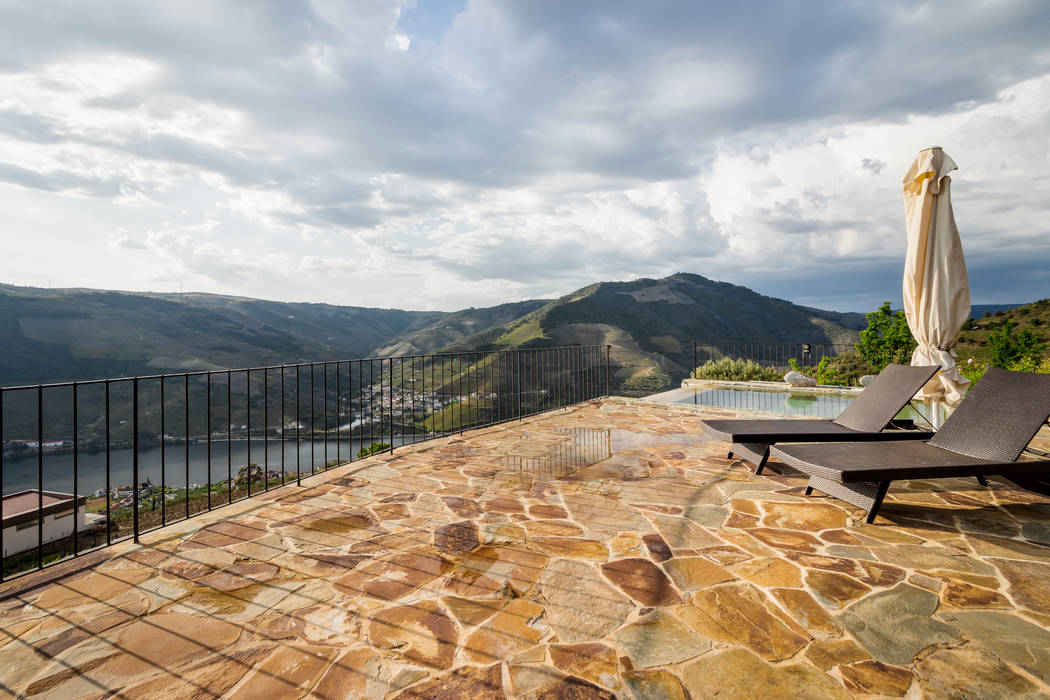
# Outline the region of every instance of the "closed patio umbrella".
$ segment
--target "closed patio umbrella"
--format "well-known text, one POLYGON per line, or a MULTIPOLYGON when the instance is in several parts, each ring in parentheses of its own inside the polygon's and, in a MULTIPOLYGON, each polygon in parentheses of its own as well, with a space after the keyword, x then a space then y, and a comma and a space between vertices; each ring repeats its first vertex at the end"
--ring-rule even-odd
POLYGON ((940 365, 941 369, 919 392, 918 397, 954 404, 965 396, 969 381, 959 373, 953 348, 970 313, 970 297, 968 275, 950 198, 950 172, 958 167, 938 146, 920 151, 903 178, 903 187, 908 244, 903 283, 904 308, 910 329, 918 345, 912 356, 911 365, 940 365))

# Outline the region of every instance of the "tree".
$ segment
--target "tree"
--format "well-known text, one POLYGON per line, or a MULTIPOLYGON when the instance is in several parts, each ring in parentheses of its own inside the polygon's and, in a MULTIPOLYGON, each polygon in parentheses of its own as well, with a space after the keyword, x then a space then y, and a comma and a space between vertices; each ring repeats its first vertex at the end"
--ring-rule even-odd
POLYGON ((356 455, 358 459, 366 457, 379 452, 382 452, 391 448, 391 444, 389 443, 374 442, 368 447, 362 446, 356 455))
POLYGON ((1019 369, 1031 371, 1039 364, 1043 350, 1048 346, 1040 335, 1036 335, 1030 328, 1022 329, 1015 338, 1013 332, 1017 325, 1015 321, 1009 319, 1004 321, 996 328, 989 333, 988 342, 992 352, 989 362, 992 366, 1007 369, 1019 369))
POLYGON ((860 331, 860 342, 857 347, 859 353, 872 367, 876 373, 882 371, 888 363, 910 364, 912 353, 917 346, 908 326, 906 317, 903 311, 892 311, 889 300, 875 311, 865 314, 869 328, 860 331))

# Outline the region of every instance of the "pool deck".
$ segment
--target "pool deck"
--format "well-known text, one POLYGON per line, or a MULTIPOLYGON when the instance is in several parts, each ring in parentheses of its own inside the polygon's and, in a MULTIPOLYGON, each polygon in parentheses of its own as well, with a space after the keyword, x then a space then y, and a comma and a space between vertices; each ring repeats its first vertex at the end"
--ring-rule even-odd
POLYGON ((827 496, 804 497, 802 476, 754 475, 742 461, 725 459, 727 445, 702 435, 700 418, 740 415, 725 410, 612 398, 374 456, 167 528, 110 548, 72 571, 48 570, 0 586, 0 690, 33 698, 209 698, 499 698, 1050 697, 1050 500, 993 478, 988 488, 971 479, 896 482, 875 525, 865 525, 859 510, 827 496))

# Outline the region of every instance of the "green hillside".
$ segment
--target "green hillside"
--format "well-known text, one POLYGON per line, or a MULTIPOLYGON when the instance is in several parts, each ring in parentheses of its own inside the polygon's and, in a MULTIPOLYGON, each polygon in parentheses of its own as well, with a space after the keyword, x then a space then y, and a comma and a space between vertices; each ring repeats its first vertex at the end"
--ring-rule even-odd
POLYGON ((1014 330, 1015 334, 1026 329, 1045 340, 1050 340, 1050 299, 1043 299, 1005 311, 985 312, 982 316, 973 318, 961 334, 955 349, 961 361, 965 363, 971 357, 975 362, 986 363, 991 355, 988 337, 991 332, 1005 323, 1011 321, 1017 324, 1014 330))
POLYGON ((301 303, 285 303, 219 295, 130 293, 80 289, 47 290, 0 285, 0 385, 280 364, 319 360, 364 357, 415 324, 432 322, 446 314, 301 303))
POLYGON ((594 284, 553 301, 516 320, 459 342, 456 347, 535 347, 578 344, 611 344, 616 386, 626 392, 648 392, 671 386, 686 376, 692 367, 692 340, 722 340, 848 342, 856 341, 858 329, 865 327, 864 315, 823 311, 764 296, 740 286, 710 280, 698 275, 681 273, 665 278, 594 284))

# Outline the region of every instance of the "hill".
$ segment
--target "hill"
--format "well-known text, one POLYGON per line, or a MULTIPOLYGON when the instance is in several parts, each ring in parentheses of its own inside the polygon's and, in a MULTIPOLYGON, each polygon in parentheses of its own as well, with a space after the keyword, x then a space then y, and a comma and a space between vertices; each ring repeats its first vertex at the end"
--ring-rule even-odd
POLYGON ((555 300, 533 300, 447 313, 269 301, 224 295, 137 293, 84 289, 38 289, 0 285, 0 385, 283 364, 310 361, 430 353, 435 351, 586 344, 610 344, 616 370, 615 389, 642 393, 671 385, 690 372, 692 340, 851 341, 865 324, 863 315, 823 311, 764 296, 746 288, 690 274, 677 274, 664 279, 597 283, 555 300))
POLYGON ((83 289, 37 289, 0 285, 0 385, 267 365, 368 356, 372 350, 417 324, 432 322, 446 315, 441 312, 422 312, 302 303, 285 303, 221 295, 132 293, 83 289))
POLYGON ((987 362, 992 353, 988 343, 988 335, 1005 322, 1012 321, 1016 323, 1015 334, 1019 331, 1027 329, 1046 340, 1050 340, 1050 299, 1044 299, 1003 311, 995 311, 978 318, 972 307, 975 318, 971 320, 969 327, 962 332, 955 350, 963 363, 971 357, 976 362, 987 362))
POLYGON ((629 282, 601 282, 581 289, 546 304, 516 320, 464 339, 455 346, 462 349, 474 347, 537 347, 574 344, 611 344, 616 386, 626 391, 645 392, 671 386, 691 371, 693 340, 721 341, 728 340, 834 342, 853 342, 866 323, 863 314, 831 312, 796 305, 787 301, 764 296, 744 287, 715 281, 693 274, 680 273, 663 279, 642 279, 629 282))

